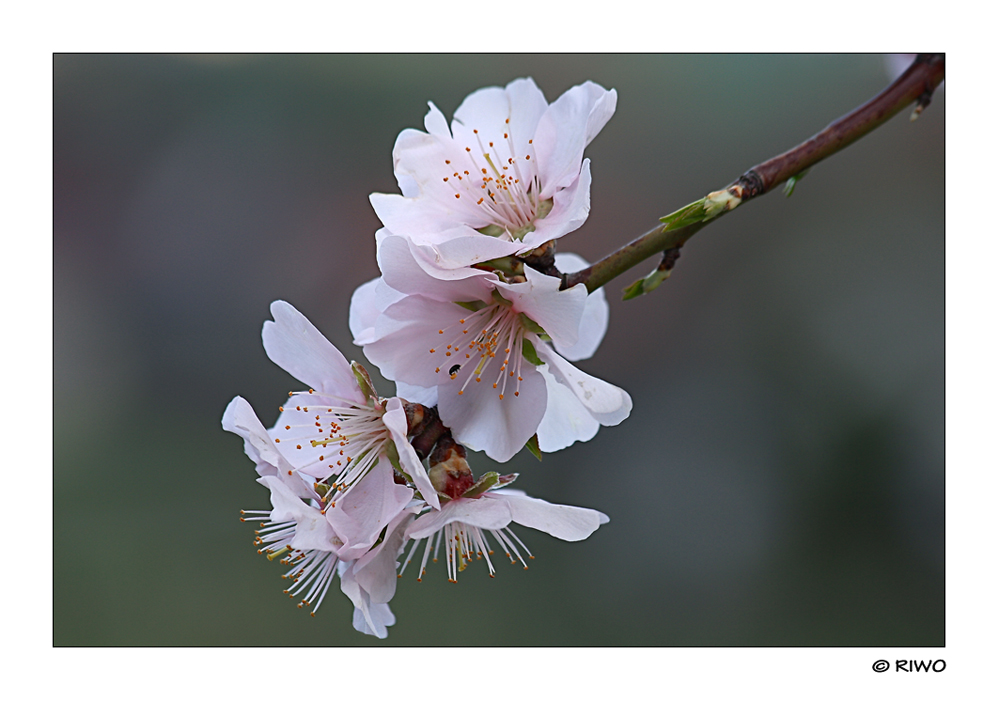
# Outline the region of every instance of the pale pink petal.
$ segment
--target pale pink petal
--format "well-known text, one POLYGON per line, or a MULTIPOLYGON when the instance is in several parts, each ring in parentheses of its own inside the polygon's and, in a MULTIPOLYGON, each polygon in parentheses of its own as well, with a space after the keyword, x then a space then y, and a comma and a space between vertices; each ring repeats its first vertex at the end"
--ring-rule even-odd
POLYGON ((451 137, 446 118, 433 102, 428 102, 429 111, 424 119, 424 125, 427 133, 442 139, 446 139, 451 137))
MULTIPOLYGON (((553 344, 558 353, 568 360, 573 362, 590 358, 596 352, 607 330, 609 318, 609 307, 603 287, 601 287, 588 295, 579 327, 579 339, 574 345, 566 346, 553 338, 553 344)), ((556 254, 556 267, 563 273, 569 273, 584 269, 589 265, 584 259, 577 255, 569 253, 556 254)))
POLYGON ((557 381, 569 388, 592 416, 604 426, 615 426, 629 416, 633 403, 627 392, 604 381, 584 373, 560 356, 545 343, 537 349, 539 357, 548 364, 548 370, 557 381))
POLYGON ((571 347, 578 339, 579 324, 586 304, 587 293, 584 286, 575 286, 567 290, 560 291, 561 278, 545 275, 529 267, 525 267, 526 282, 522 283, 510 284, 498 282, 494 283, 504 297, 512 302, 514 311, 523 313, 542 327, 554 341, 557 337, 560 342, 571 347))
POLYGON ((351 601, 355 606, 352 618, 353 627, 359 632, 385 639, 388 633, 387 626, 394 625, 396 620, 387 603, 373 603, 368 592, 361 587, 354 575, 351 564, 342 561, 337 564, 341 583, 341 590, 351 601))
POLYGON ((525 362, 521 370, 522 381, 519 386, 519 397, 514 394, 516 385, 509 379, 503 401, 498 398, 499 390, 492 387, 495 369, 493 364, 482 373, 482 382, 469 381, 461 396, 458 392, 466 376, 462 374, 455 380, 439 388, 438 410, 443 424, 450 427, 456 441, 473 450, 483 451, 494 460, 505 462, 514 456, 534 434, 545 412, 547 396, 544 380, 534 367, 525 362))
MULTIPOLYGON (((522 157, 533 152, 528 143, 533 137, 538 123, 548 106, 543 94, 531 78, 523 78, 512 81, 504 88, 492 87, 479 90, 468 96, 455 112, 452 127, 455 137, 462 145, 477 146, 478 142, 470 132, 478 128, 481 142, 484 146, 491 141, 497 144, 504 144, 504 133, 513 141, 513 153, 522 157)), ((499 149, 500 156, 506 156, 509 147, 499 149)))
MULTIPOLYGON (((467 178, 478 167, 465 148, 468 144, 409 129, 400 133, 393 150, 394 167, 398 181, 408 183, 406 188, 419 194, 406 197, 413 205, 388 204, 382 196, 370 200, 383 224, 397 233, 404 235, 429 227, 431 231, 446 229, 460 222, 478 228, 489 224, 482 209, 477 206, 469 188, 472 181, 467 178), (416 221, 407 224, 402 211, 383 209, 387 206, 406 206, 406 212, 416 217, 416 221), (436 209, 442 218, 436 223, 425 218, 436 209), (390 222, 382 218, 382 214, 389 216, 390 222)), ((474 145, 473 152, 479 149, 474 145)))
POLYGON ((446 357, 443 350, 431 354, 430 350, 440 345, 443 337, 439 332, 457 324, 468 312, 452 302, 445 302, 414 295, 405 298, 387 308, 376 324, 373 341, 363 347, 365 354, 381 371, 386 378, 421 387, 430 387, 448 381, 447 369, 453 361, 446 357), (440 373, 435 370, 442 365, 440 373))
POLYGON ((552 210, 547 216, 534 222, 535 230, 523 237, 523 243, 531 249, 536 248, 549 240, 556 239, 581 227, 586 220, 590 210, 590 191, 591 179, 589 159, 584 159, 578 178, 567 187, 557 191, 554 195, 552 210))
POLYGON ((548 394, 545 414, 537 429, 538 442, 541 452, 555 452, 569 446, 578 441, 584 442, 593 438, 601 425, 587 410, 569 388, 555 380, 544 365, 538 370, 545 379, 548 394))
POLYGON ((579 175, 583 151, 614 113, 616 106, 616 90, 607 90, 589 81, 567 91, 551 104, 539 122, 534 145, 537 153, 538 167, 541 178, 543 199, 551 198, 557 190, 569 186, 579 175))
POLYGON ((506 527, 513 519, 506 501, 480 499, 458 499, 446 503, 440 511, 431 511, 420 516, 405 530, 405 538, 409 540, 426 538, 441 530, 449 523, 458 522, 489 530, 496 530, 506 527))
POLYGON ((578 541, 587 538, 602 524, 609 522, 609 518, 601 512, 591 509, 564 505, 552 504, 546 501, 530 497, 507 494, 499 491, 486 493, 481 499, 485 500, 505 502, 509 508, 514 522, 539 530, 566 541, 578 541))
POLYGON ((349 326, 354 338, 355 345, 363 345, 373 333, 376 319, 388 306, 402 298, 403 294, 391 288, 379 277, 359 286, 352 295, 349 313, 349 326))
POLYGON ((396 573, 398 556, 403 546, 405 528, 413 521, 414 515, 409 511, 403 511, 387 526, 385 539, 352 564, 351 569, 358 585, 368 593, 372 603, 387 603, 394 595, 398 578, 396 573))
POLYGON ((451 302, 455 300, 467 301, 480 300, 489 300, 492 287, 490 282, 496 278, 494 273, 471 268, 441 270, 427 257, 434 255, 433 250, 415 245, 403 237, 390 235, 381 240, 377 253, 379 268, 382 272, 385 283, 391 288, 401 293, 451 302))
MULTIPOLYGON (((522 242, 487 236, 466 227, 460 230, 463 234, 432 244, 434 267, 449 270, 464 266, 468 266, 511 255, 515 255, 525 250, 522 242)), ((423 243, 420 239, 414 237, 414 242, 423 243)))
POLYGON ((345 498, 335 500, 335 505, 327 507, 326 516, 331 526, 344 544, 338 554, 343 559, 347 560, 359 558, 375 543, 382 529, 408 505, 413 495, 412 490, 403 485, 396 484, 393 479, 393 469, 387 458, 383 457, 351 491, 345 498))
POLYGON ((237 396, 230 402, 223 415, 222 426, 225 430, 239 435, 244 441, 244 452, 256 465, 256 472, 262 476, 277 475, 298 497, 309 498, 315 496, 314 492, 295 471, 293 466, 281 453, 249 404, 241 397, 237 396))
POLYGON ((397 397, 392 397, 386 404, 387 411, 383 416, 383 422, 389 430, 397 450, 402 468, 409 474, 424 500, 435 509, 440 509, 440 504, 437 494, 421 461, 407 438, 408 426, 404 408, 401 400, 397 397))
MULTIPOLYGON (((442 208, 438 198, 433 197, 434 192, 411 197, 406 197, 396 194, 372 193, 369 197, 369 201, 384 226, 396 234, 412 238, 421 243, 439 243, 467 231, 474 232, 476 236, 482 236, 474 229, 462 224, 461 218, 448 217, 448 208, 442 208), (456 233, 443 234, 459 225, 463 226, 456 233)), ((418 188, 423 186, 416 177, 408 173, 403 173, 407 180, 418 188)), ((475 225, 480 228, 489 222, 475 220, 475 225)))
POLYGON ((298 380, 321 392, 364 404, 364 398, 359 389, 349 364, 341 353, 296 309, 288 303, 280 300, 271 303, 271 312, 275 320, 265 322, 262 334, 263 344, 269 358, 298 380))
POLYGON ((289 546, 302 551, 317 550, 336 552, 339 546, 335 533, 320 509, 306 504, 298 497, 276 476, 265 476, 257 480, 271 491, 271 501, 273 508, 269 517, 272 522, 296 521, 295 535, 289 546))
POLYGON ((436 386, 430 387, 421 387, 398 381, 396 381, 396 395, 409 402, 422 404, 427 407, 433 407, 437 405, 438 399, 438 391, 436 386))

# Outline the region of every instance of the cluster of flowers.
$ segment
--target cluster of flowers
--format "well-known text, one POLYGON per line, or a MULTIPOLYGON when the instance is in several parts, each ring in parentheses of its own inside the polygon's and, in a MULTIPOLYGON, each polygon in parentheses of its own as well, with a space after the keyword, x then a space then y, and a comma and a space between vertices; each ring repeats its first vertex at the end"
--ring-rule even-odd
POLYGON ((275 425, 266 430, 245 399, 236 396, 225 411, 222 427, 241 436, 263 484, 270 490, 272 510, 244 512, 243 520, 261 521, 256 541, 261 552, 290 566, 288 594, 317 611, 335 577, 354 605, 354 628, 384 639, 395 619, 388 605, 403 571, 425 541, 418 578, 422 576, 432 549, 435 561, 443 542, 450 581, 473 559, 482 559, 493 576, 493 542, 514 563, 531 554, 510 528, 511 522, 531 527, 568 541, 583 540, 609 519, 596 510, 548 503, 507 487, 516 476, 489 472, 476 479, 468 466, 466 446, 504 463, 525 447, 549 453, 592 438, 600 426, 617 425, 629 415, 632 404, 627 392, 578 370, 570 363, 592 356, 606 331, 609 307, 601 290, 589 295, 582 285, 563 290, 560 273, 583 269, 587 263, 573 254, 554 254, 555 240, 581 226, 589 212, 590 166, 582 151, 615 112, 616 93, 589 82, 571 89, 550 105, 532 79, 519 79, 502 88, 486 88, 469 95, 455 113, 451 126, 431 102, 423 131, 408 129, 399 135, 392 156, 401 194, 372 194, 371 202, 384 227, 375 234, 380 277, 357 288, 351 302, 350 325, 355 341, 386 378, 395 381, 398 397, 379 398, 363 365, 349 362, 302 314, 285 301, 274 302, 261 336, 269 358, 309 388, 290 393, 275 425), (409 550, 401 571, 396 561, 409 550))

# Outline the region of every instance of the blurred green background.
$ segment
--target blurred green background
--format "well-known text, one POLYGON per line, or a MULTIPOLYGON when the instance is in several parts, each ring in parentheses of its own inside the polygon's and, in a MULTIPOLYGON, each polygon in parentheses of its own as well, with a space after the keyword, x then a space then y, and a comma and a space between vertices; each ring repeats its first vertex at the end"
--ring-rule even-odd
MULTIPOLYGON (((270 508, 238 438, 220 429, 222 410, 236 393, 247 398, 267 425, 295 381, 267 360, 259 340, 270 301, 285 298, 304 312, 348 357, 364 361, 347 328, 348 305, 354 287, 377 275, 369 192, 396 192, 390 151, 400 129, 421 126, 428 99, 450 116, 469 91, 532 75, 549 100, 588 78, 618 91, 618 112, 586 151, 593 163, 592 210, 587 224, 559 246, 594 260, 650 228, 660 216, 727 184, 749 167, 795 145, 888 85, 884 56, 639 56, 635 55, 261 56, 56 55, 54 62, 54 245, 55 339, 54 644, 61 645, 943 645, 944 627, 944 90, 915 124, 902 115, 813 170, 788 200, 775 191, 707 228, 688 243, 671 279, 651 295, 623 304, 620 289, 655 266, 653 261, 609 283, 611 326, 599 353, 580 367, 631 392, 632 418, 539 463, 524 453, 500 469, 522 473, 518 486, 543 499, 601 509, 612 519, 585 542, 567 544, 523 527, 516 531, 537 556, 529 570, 502 565, 493 580, 479 562, 449 585, 442 562, 418 584, 408 570, 391 605, 399 620, 384 643, 352 631, 350 602, 333 590, 316 618, 309 617, 281 593, 283 567, 257 555, 238 510, 270 508)), ((496 468, 484 455, 474 455, 476 473, 496 468)))

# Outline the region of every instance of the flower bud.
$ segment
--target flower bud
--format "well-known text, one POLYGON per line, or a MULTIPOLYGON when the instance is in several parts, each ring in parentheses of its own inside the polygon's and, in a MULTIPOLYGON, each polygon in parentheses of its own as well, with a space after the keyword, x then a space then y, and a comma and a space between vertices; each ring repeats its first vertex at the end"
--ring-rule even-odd
POLYGON ((464 447, 454 441, 449 433, 439 439, 430 459, 429 477, 432 484, 437 492, 453 499, 458 498, 474 485, 475 481, 466 459, 467 453, 464 447))
POLYGON ((710 193, 705 199, 704 205, 705 221, 713 218, 724 211, 730 211, 740 204, 742 200, 740 195, 733 193, 730 189, 726 189, 710 193))
POLYGON ((422 404, 408 402, 403 399, 403 407, 406 414, 408 435, 412 436, 419 432, 419 430, 427 417, 428 413, 422 404))

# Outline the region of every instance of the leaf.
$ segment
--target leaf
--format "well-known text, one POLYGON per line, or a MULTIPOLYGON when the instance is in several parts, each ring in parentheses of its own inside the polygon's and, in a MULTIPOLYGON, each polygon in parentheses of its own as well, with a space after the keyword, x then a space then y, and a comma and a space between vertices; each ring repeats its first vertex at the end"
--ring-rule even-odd
POLYGON ((638 280, 631 284, 623 292, 623 300, 628 300, 651 292, 665 281, 670 275, 673 270, 661 270, 657 268, 644 278, 638 280))
POLYGON ((492 296, 495 302, 504 306, 509 307, 513 307, 513 302, 505 298, 500 294, 498 290, 494 289, 492 291, 492 296))
POLYGON ((486 225, 488 226, 477 229, 478 232, 488 236, 497 237, 504 233, 505 229, 497 225, 493 224, 486 225))
POLYGON ((403 469, 397 447, 393 441, 387 441, 385 449, 385 453, 393 467, 396 471, 410 482, 413 481, 412 477, 403 469))
POLYGON ((541 335, 547 335, 547 332, 536 322, 525 314, 521 312, 519 314, 519 318, 523 327, 528 331, 541 335))
POLYGON ((482 475, 476 483, 462 494, 462 498, 468 498, 475 497, 493 488, 499 484, 500 480, 500 476, 497 472, 491 471, 482 475))
POLYGON ((807 175, 810 169, 810 168, 790 177, 786 182, 783 189, 783 193, 786 197, 790 197, 792 195, 797 183, 807 175))
POLYGON ((524 338, 522 341, 522 355, 527 361, 536 366, 544 365, 545 363, 538 356, 533 344, 530 340, 524 338))
POLYGON ((644 278, 637 280, 623 290, 623 300, 626 301, 635 298, 644 294, 644 278))
POLYGON ((675 230, 705 220, 705 206, 706 198, 702 198, 677 210, 674 212, 659 219, 665 224, 664 230, 675 230))
POLYGON ((542 460, 542 454, 539 447, 537 434, 534 434, 525 444, 528 450, 540 461, 542 460))
POLYGON ((355 377, 359 387, 368 402, 369 406, 373 406, 378 396, 374 388, 373 383, 366 369, 356 361, 351 361, 351 368, 355 377))
POLYGON ((478 311, 487 306, 487 303, 480 300, 475 300, 473 301, 465 302, 459 301, 453 302, 457 305, 467 310, 474 312, 478 311))

